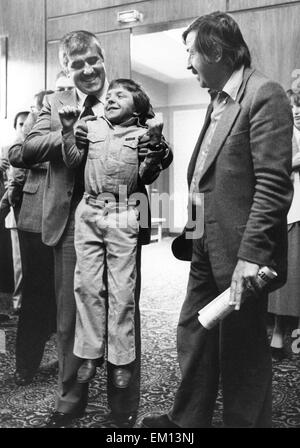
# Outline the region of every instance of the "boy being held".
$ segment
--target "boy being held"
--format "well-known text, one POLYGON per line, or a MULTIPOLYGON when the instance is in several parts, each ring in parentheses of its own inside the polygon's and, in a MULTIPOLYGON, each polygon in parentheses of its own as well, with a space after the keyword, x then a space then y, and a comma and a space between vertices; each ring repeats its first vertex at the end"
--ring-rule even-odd
MULTIPOLYGON (((77 168, 86 157, 85 174, 85 193, 76 211, 75 222, 75 247, 77 256, 74 283, 77 312, 74 351, 75 355, 86 360, 78 371, 77 381, 86 383, 95 375, 96 367, 104 359, 106 328, 107 326, 107 359, 114 367, 113 377, 118 381, 118 377, 125 378, 124 387, 129 384, 130 376, 130 365, 135 361, 135 304, 134 297, 136 282, 136 253, 138 241, 139 227, 137 203, 129 197, 140 190, 142 186, 155 180, 153 168, 157 163, 154 150, 140 162, 137 147, 139 141, 147 132, 146 120, 154 116, 149 98, 141 87, 132 80, 120 79, 110 82, 105 104, 105 115, 87 123, 89 147, 87 152, 83 149, 79 149, 75 144, 73 127, 80 113, 77 108, 68 106, 59 111, 61 121, 63 128, 63 157, 67 166, 77 168), (103 280, 104 266, 107 266, 107 286, 103 280), (125 188, 127 192, 126 198, 118 196, 125 188), (106 307, 106 287, 108 294, 108 304, 106 307)), ((162 124, 153 128, 160 142, 162 124)))

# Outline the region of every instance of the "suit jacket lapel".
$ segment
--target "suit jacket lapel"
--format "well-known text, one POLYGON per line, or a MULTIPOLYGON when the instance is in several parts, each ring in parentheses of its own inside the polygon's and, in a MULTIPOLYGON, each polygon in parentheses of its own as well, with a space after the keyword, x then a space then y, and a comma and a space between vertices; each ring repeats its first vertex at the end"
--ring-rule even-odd
POLYGON ((212 103, 210 103, 207 110, 204 123, 198 139, 191 158, 189 164, 187 173, 188 185, 189 187, 194 173, 194 172, 197 159, 201 145, 203 139, 207 129, 210 123, 210 118, 212 111, 213 108, 212 103))
POLYGON ((207 158, 204 165, 202 172, 200 176, 199 183, 203 177, 213 163, 218 154, 222 148, 223 144, 225 140, 229 134, 236 119, 241 109, 240 102, 243 96, 247 82, 250 77, 254 71, 254 69, 245 69, 243 82, 238 93, 236 101, 229 100, 229 101, 222 115, 214 133, 211 143, 207 158))

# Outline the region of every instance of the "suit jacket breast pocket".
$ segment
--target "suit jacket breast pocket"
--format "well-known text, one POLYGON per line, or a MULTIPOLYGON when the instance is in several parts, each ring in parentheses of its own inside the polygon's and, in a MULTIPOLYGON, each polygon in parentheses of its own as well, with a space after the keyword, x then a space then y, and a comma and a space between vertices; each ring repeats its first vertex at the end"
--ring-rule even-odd
POLYGON ((34 194, 36 193, 39 187, 39 182, 33 183, 29 182, 31 183, 26 182, 23 188, 23 192, 25 193, 34 194))
POLYGON ((228 145, 233 146, 239 145, 243 146, 243 144, 249 144, 250 137, 249 135, 249 131, 247 130, 245 130, 240 132, 229 135, 226 140, 224 144, 224 145, 228 145))

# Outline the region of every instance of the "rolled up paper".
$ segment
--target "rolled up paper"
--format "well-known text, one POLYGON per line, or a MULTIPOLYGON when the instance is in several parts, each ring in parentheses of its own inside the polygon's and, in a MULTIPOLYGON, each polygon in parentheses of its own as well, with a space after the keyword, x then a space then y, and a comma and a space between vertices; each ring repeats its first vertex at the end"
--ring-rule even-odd
MULTIPOLYGON (((234 310, 234 305, 229 305, 230 291, 230 287, 223 292, 198 312, 198 319, 200 323, 204 328, 209 329, 213 328, 217 323, 223 319, 234 310)), ((277 277, 277 273, 271 268, 265 266, 260 268, 257 274, 255 287, 261 290, 267 286, 271 281, 277 277)))

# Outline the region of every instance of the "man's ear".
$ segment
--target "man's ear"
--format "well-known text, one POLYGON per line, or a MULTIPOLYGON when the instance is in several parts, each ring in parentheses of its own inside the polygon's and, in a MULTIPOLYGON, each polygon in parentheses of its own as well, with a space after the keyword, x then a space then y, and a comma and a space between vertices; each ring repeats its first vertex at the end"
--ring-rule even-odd
POLYGON ((222 49, 220 46, 216 45, 215 45, 213 49, 213 59, 215 63, 219 63, 222 59, 223 54, 222 49))

